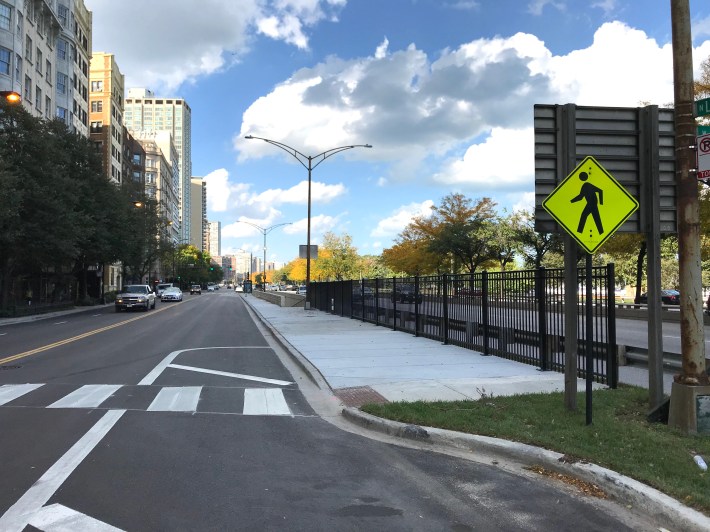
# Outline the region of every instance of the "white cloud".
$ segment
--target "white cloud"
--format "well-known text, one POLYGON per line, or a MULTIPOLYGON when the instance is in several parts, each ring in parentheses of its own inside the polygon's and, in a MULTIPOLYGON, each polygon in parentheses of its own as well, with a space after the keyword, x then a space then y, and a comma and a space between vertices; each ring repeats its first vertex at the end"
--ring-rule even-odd
POLYGON ((226 169, 222 168, 211 172, 203 178, 206 184, 207 201, 209 210, 217 212, 223 212, 227 210, 229 199, 231 192, 228 179, 230 175, 226 169))
MULTIPOLYGON (((642 101, 664 106, 673 100, 671 44, 660 45, 647 35, 620 22, 608 22, 599 27, 589 47, 556 57, 535 35, 520 33, 507 37, 474 40, 455 49, 446 49, 433 61, 413 44, 404 50, 384 50, 384 42, 371 57, 343 60, 332 57, 310 68, 303 68, 252 104, 243 115, 240 131, 232 140, 241 160, 273 154, 273 146, 241 139, 246 133, 277 139, 308 152, 320 151, 325 146, 366 142, 375 145, 373 150, 351 150, 347 156, 389 162, 387 180, 411 181, 436 175, 436 182, 461 185, 524 186, 533 187, 533 106, 538 103, 573 103, 590 106, 639 106, 642 101)), ((702 59, 710 55, 710 40, 694 49, 696 72, 702 59)), ((530 4, 532 8, 563 8, 561 3, 543 1, 530 4)), ((598 8, 613 9, 614 2, 596 2, 598 8)))
POLYGON ((524 192, 518 201, 514 202, 512 209, 513 212, 517 212, 523 210, 534 212, 535 204, 535 192, 524 192))
POLYGON ((496 189, 517 187, 523 184, 532 185, 534 172, 534 132, 532 128, 519 130, 495 128, 483 143, 471 145, 468 149, 462 159, 456 160, 443 167, 441 172, 434 175, 435 181, 448 185, 459 185, 464 184, 475 185, 477 189, 496 189))
POLYGON ((274 3, 257 0, 200 0, 198 9, 194 0, 150 0, 150 7, 142 0, 123 0, 119 2, 102 0, 86 0, 86 7, 93 12, 93 50, 114 53, 120 69, 126 77, 126 87, 150 87, 157 93, 176 91, 182 84, 222 70, 248 52, 254 37, 259 34, 305 49, 308 45, 307 30, 323 20, 337 20, 337 14, 346 5, 346 0, 280 0, 274 3), (126 27, 131 29, 131 37, 126 39, 126 27))
POLYGON ((434 204, 432 200, 426 200, 421 203, 414 203, 400 207, 389 216, 379 221, 375 229, 371 232, 370 236, 375 237, 393 237, 400 233, 415 217, 422 216, 427 217, 431 215, 434 204))
MULTIPOLYGON (((334 229, 340 222, 343 217, 346 213, 343 213, 337 216, 319 215, 311 216, 311 237, 312 243, 317 242, 323 234, 334 229)), ((284 233, 293 235, 298 234, 303 235, 304 245, 307 233, 307 218, 304 218, 284 227, 284 233)))

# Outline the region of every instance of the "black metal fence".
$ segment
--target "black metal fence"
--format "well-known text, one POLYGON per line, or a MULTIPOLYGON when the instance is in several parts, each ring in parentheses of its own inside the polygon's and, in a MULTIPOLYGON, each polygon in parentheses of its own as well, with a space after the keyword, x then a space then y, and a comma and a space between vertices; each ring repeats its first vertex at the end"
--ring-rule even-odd
MULTIPOLYGON (((479 351, 485 355, 493 355, 537 366, 542 370, 565 371, 565 333, 564 270, 539 268, 532 270, 402 278, 390 278, 310 283, 308 298, 313 308, 346 317, 352 318, 479 351)), ((586 338, 585 311, 585 284, 586 268, 578 269, 577 339, 578 377, 586 378, 584 357, 588 345, 593 351, 593 380, 616 388, 618 380, 618 362, 616 356, 614 281, 613 264, 592 268, 593 338, 586 338)))

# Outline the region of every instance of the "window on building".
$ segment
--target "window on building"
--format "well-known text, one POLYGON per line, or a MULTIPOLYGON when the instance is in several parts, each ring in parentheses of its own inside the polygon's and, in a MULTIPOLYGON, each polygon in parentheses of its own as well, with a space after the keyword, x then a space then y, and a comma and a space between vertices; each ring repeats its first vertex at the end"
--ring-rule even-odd
POLYGON ((94 100, 92 101, 91 102, 91 112, 102 112, 103 108, 103 101, 101 100, 94 100))
POLYGON ((67 56, 67 43, 63 38, 62 40, 61 38, 57 40, 57 55, 58 59, 62 60, 66 60, 67 56))
POLYGON ((30 77, 26 75, 25 74, 24 91, 24 97, 25 101, 29 102, 31 101, 32 93, 32 81, 30 77))
POLYGON ((66 94, 67 85, 68 81, 68 77, 65 73, 58 72, 57 75, 57 92, 60 94, 66 94))
POLYGON ((133 164, 138 165, 142 164, 141 163, 141 158, 140 154, 137 153, 132 155, 132 160, 133 164))
POLYGON ((0 29, 3 29, 9 31, 11 26, 11 17, 12 11, 9 5, 4 3, 0 2, 0 29))
POLYGON ((103 81, 91 81, 91 91, 94 92, 103 92, 103 81))
POLYGON ((68 110, 65 108, 58 106, 56 112, 56 114, 57 118, 61 119, 66 125, 67 122, 68 110))
POLYGON ((22 59, 20 55, 21 54, 15 54, 15 80, 19 80, 21 79, 22 67, 22 59))
POLYGON ((16 15, 17 22, 16 29, 16 35, 21 36, 23 33, 23 18, 22 14, 18 12, 16 15))
POLYGON ((47 119, 51 118, 52 114, 51 109, 51 99, 47 96, 45 96, 45 116, 47 119))
POLYGON ((102 121, 92 121, 90 124, 90 132, 93 133, 100 133, 102 129, 103 124, 102 121))
POLYGON ((36 86, 35 89, 35 108, 40 111, 41 111, 42 107, 41 108, 42 102, 42 92, 41 88, 36 86))
POLYGON ((58 18, 60 19, 62 26, 66 27, 67 23, 68 13, 68 7, 62 4, 58 4, 58 18))
POLYGON ((41 50, 38 48, 36 48, 35 67, 36 71, 41 75, 42 71, 43 56, 41 50))
POLYGON ((48 83, 52 84, 52 65, 50 61, 46 59, 45 64, 45 75, 48 83))
POLYGON ((32 57, 33 45, 32 39, 28 36, 26 36, 25 49, 25 58, 31 65, 32 61, 32 57))
POLYGON ((2 47, 0 47, 0 74, 10 75, 11 65, 11 55, 12 55, 10 50, 2 47))

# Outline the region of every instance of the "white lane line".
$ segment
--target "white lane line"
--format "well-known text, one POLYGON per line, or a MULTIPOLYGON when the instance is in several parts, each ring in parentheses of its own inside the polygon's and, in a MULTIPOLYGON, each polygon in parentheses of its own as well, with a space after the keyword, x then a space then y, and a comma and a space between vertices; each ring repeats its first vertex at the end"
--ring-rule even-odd
POLYGON ((0 333, 0 337, 1 336, 7 335, 7 333, 0 333))
POLYGON ((196 410, 202 387, 200 386, 194 386, 190 387, 166 387, 161 390, 148 408, 147 411, 170 411, 193 412, 196 410))
POLYGON ((44 384, 21 384, 19 385, 6 385, 0 386, 0 406, 5 404, 40 387, 44 384))
POLYGON ((54 325, 56 325, 65 324, 69 322, 67 321, 62 321, 60 322, 55 322, 54 325))
POLYGON ((140 385, 151 385, 177 356, 185 352, 201 350, 220 349, 272 349, 267 346, 246 346, 236 347, 238 346, 227 347, 221 346, 223 347, 215 347, 193 348, 175 351, 169 354, 137 384, 140 385))
POLYGON ((103 532, 123 532, 122 530, 103 522, 59 504, 53 504, 42 508, 31 517, 27 524, 45 532, 61 532, 80 531, 103 532))
POLYGON ((283 395, 282 390, 273 388, 258 388, 256 389, 245 389, 244 394, 244 402, 243 415, 292 415, 283 395))
POLYGON ((272 379, 235 373, 207 369, 181 365, 177 364, 169 364, 167 367, 197 372, 201 373, 205 373, 247 380, 285 386, 293 384, 293 382, 272 379))
POLYGON ((117 391, 122 385, 85 385, 80 388, 51 404, 46 408, 93 408, 97 407, 117 391))
POLYGON ((69 476, 117 422, 125 412, 125 410, 116 410, 108 412, 76 443, 54 464, 33 485, 0 519, 0 530, 7 532, 15 531, 20 532, 24 530, 33 514, 40 510, 69 476))

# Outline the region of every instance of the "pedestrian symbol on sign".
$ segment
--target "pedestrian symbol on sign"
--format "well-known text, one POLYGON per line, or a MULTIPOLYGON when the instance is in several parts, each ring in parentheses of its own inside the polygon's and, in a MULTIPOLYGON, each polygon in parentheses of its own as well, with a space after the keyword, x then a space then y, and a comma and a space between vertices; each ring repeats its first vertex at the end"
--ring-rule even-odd
POLYGON ((553 191, 542 203, 543 208, 589 253, 594 253, 639 207, 638 201, 632 196, 592 157, 586 157, 553 191))
POLYGON ((577 230, 578 233, 583 233, 584 227, 588 216, 591 214, 596 225, 597 230, 600 235, 604 233, 602 222, 600 217, 598 205, 603 205, 603 194, 602 190, 587 181, 589 177, 588 172, 580 172, 579 179, 584 182, 578 195, 570 200, 571 204, 584 199, 586 204, 581 214, 577 230))

